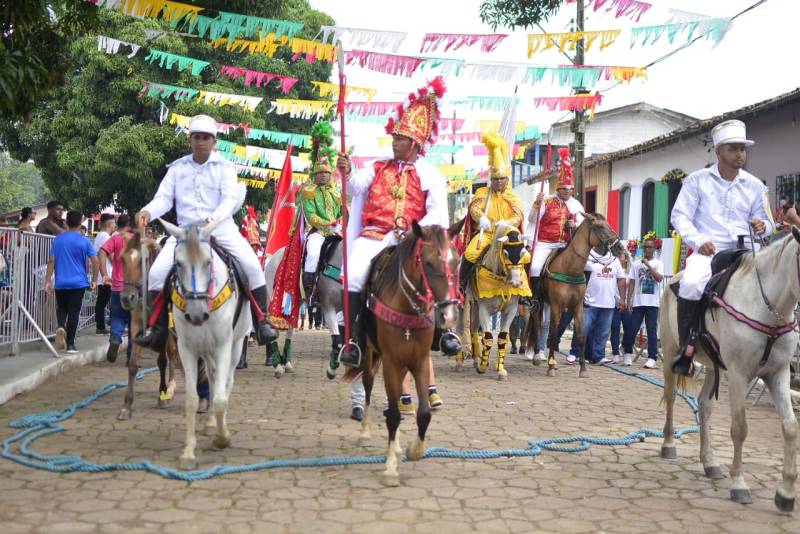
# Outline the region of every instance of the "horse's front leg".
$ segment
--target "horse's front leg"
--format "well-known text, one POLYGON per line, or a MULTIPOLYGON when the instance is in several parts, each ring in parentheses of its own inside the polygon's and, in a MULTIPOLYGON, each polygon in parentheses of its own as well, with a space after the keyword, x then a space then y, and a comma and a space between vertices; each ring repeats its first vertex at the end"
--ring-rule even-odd
POLYGON ((374 383, 374 376, 373 361, 374 353, 368 343, 364 355, 366 359, 366 364, 361 378, 364 391, 364 412, 362 422, 362 426, 359 438, 359 445, 366 445, 371 437, 372 420, 371 396, 374 383))
MULTIPOLYGON (((556 375, 557 368, 556 363, 555 353, 558 348, 558 325, 560 324, 562 313, 562 309, 558 304, 552 303, 550 309, 550 319, 548 336, 547 340, 548 352, 548 365, 547 376, 551 377, 556 375)), ((576 335, 575 331, 572 335, 576 335)))
POLYGON ((176 390, 176 383, 175 378, 176 368, 181 367, 180 359, 178 353, 177 344, 174 335, 169 334, 165 350, 169 363, 169 378, 166 392, 170 400, 173 398, 176 390))
MULTIPOLYGON (((384 483, 389 486, 399 486, 399 480, 398 463, 399 465, 397 435, 401 417, 398 404, 402 393, 402 383, 405 370, 400 368, 395 362, 392 356, 384 353, 383 371, 385 388, 388 400, 388 406, 385 414, 388 433, 388 446, 386 456, 385 469, 383 476, 384 483)), ((423 401, 421 397, 419 400, 421 405, 423 401)))
POLYGON ((664 362, 662 368, 664 379, 664 392, 663 397, 666 411, 665 424, 663 430, 664 436, 660 454, 663 459, 677 459, 677 451, 675 443, 673 415, 676 396, 676 384, 677 376, 672 372, 671 363, 678 350, 675 334, 676 323, 673 319, 674 315, 672 311, 676 304, 674 299, 667 298, 660 310, 659 323, 661 330, 660 339, 663 352, 664 362))
MULTIPOLYGON (((138 345, 134 344, 131 357, 127 364, 128 372, 128 383, 124 400, 124 404, 117 417, 118 420, 128 420, 132 418, 132 407, 134 399, 134 395, 136 376, 139 370, 139 360, 141 349, 138 345)), ((132 344, 133 337, 130 337, 128 342, 132 344)))
POLYGON ((181 352, 188 355, 182 362, 182 366, 184 370, 185 382, 186 437, 184 450, 179 459, 178 468, 184 470, 193 470, 197 468, 197 461, 195 455, 196 440, 195 431, 195 427, 196 413, 199 401, 197 391, 197 377, 198 369, 197 358, 189 353, 189 351, 184 347, 181 352))
POLYGON ((213 445, 219 449, 225 449, 231 445, 231 435, 227 426, 226 418, 234 380, 234 373, 241 341, 237 338, 228 343, 222 344, 216 358, 216 368, 213 376, 209 376, 210 384, 213 379, 212 398, 212 407, 216 424, 216 433, 212 441, 213 445))
MULTIPOLYGON (((710 478, 716 480, 724 478, 725 476, 714 456, 713 447, 711 441, 711 429, 710 422, 714 401, 712 394, 715 381, 715 373, 707 372, 698 399, 699 408, 698 412, 700 427, 700 459, 704 467, 705 475, 710 478)), ((672 367, 668 365, 664 367, 672 367)))
POLYGON ((744 478, 742 467, 742 459, 743 445, 748 433, 745 404, 747 383, 741 374, 729 371, 728 375, 731 415, 731 437, 733 442, 734 452, 731 468, 732 485, 730 492, 731 499, 735 502, 742 504, 748 504, 752 503, 751 493, 744 478))
POLYGON ((328 366, 326 370, 326 377, 331 380, 335 378, 337 370, 340 364, 338 358, 343 342, 343 340, 340 334, 337 315, 337 311, 334 306, 326 304, 323 308, 323 315, 331 334, 331 350, 329 356, 328 366))
POLYGON ((292 363, 292 348, 293 328, 289 328, 286 333, 284 345, 282 355, 282 363, 286 372, 291 372, 294 367, 292 363))
POLYGON ((430 353, 428 356, 419 360, 416 368, 412 372, 417 390, 419 405, 417 412, 417 418, 418 434, 417 438, 408 448, 406 452, 408 460, 413 461, 419 460, 423 457, 425 450, 425 446, 424 442, 427 428, 431 419, 431 411, 428 392, 431 378, 430 373, 431 366, 430 357, 430 353))
POLYGON ((166 378, 168 365, 166 351, 164 350, 159 352, 157 359, 157 363, 159 370, 160 379, 159 388, 159 396, 157 402, 157 407, 163 409, 169 407, 171 398, 168 393, 167 388, 167 382, 166 378))
POLYGON ((507 344, 509 336, 509 331, 511 323, 515 320, 516 314, 518 307, 518 297, 513 297, 507 304, 501 314, 501 324, 500 331, 498 335, 497 350, 497 366, 498 380, 506 380, 508 376, 504 361, 507 350, 507 344))
POLYGON ((789 367, 785 366, 779 371, 766 378, 775 408, 781 420, 782 430, 784 441, 784 460, 781 484, 777 488, 774 500, 776 506, 781 512, 790 513, 794 510, 795 498, 795 483, 797 476, 796 456, 798 427, 797 420, 792 407, 790 392, 790 376, 789 367))
POLYGON ((575 306, 573 315, 574 327, 573 335, 578 337, 579 373, 579 378, 585 378, 589 375, 586 369, 586 357, 585 353, 586 345, 586 333, 584 327, 584 313, 583 302, 581 301, 575 306))

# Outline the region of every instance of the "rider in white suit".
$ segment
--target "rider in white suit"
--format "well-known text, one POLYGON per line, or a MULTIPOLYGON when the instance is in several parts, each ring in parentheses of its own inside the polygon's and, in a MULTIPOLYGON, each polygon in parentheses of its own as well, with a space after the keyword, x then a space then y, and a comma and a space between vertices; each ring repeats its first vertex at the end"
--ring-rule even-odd
POLYGON ((746 139, 746 127, 742 121, 730 120, 718 125, 711 131, 718 163, 710 167, 696 171, 684 179, 682 187, 671 214, 671 222, 694 252, 687 260, 680 283, 678 299, 678 321, 681 352, 673 363, 673 371, 682 374, 689 374, 694 350, 694 336, 690 333, 704 289, 711 275, 711 260, 715 254, 736 247, 738 236, 745 236, 749 242, 751 231, 760 236, 770 235, 772 229, 771 217, 768 212, 768 189, 760 180, 743 170, 746 160, 746 147, 753 145, 753 141, 746 139))

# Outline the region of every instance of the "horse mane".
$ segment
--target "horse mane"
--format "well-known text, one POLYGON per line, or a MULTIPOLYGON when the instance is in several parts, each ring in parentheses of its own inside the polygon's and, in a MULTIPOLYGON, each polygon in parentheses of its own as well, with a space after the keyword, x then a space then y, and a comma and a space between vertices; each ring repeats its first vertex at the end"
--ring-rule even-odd
POLYGON ((746 253, 742 258, 739 270, 740 273, 745 274, 749 273, 756 266, 763 271, 764 268, 774 269, 776 265, 780 265, 783 254, 790 245, 796 241, 790 233, 777 242, 763 248, 756 253, 755 257, 750 253, 746 253))
MULTIPOLYGON (((399 290, 399 277, 396 275, 402 267, 405 261, 412 259, 415 253, 415 248, 419 239, 413 231, 409 231, 404 239, 396 246, 394 251, 389 256, 386 265, 379 274, 376 280, 376 287, 382 291, 385 290, 392 292, 399 290)), ((439 249, 444 248, 447 244, 447 233, 440 227, 435 225, 423 228, 423 239, 428 241, 439 249)))
POLYGON ((198 263, 202 258, 202 250, 200 246, 199 229, 197 225, 191 225, 187 231, 185 243, 187 255, 187 259, 191 264, 198 263))

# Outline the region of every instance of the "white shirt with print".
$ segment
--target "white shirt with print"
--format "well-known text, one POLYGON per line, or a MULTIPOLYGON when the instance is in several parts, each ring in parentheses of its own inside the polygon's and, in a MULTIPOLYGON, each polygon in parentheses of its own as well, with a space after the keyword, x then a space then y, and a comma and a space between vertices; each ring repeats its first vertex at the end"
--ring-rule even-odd
POLYGON ((586 266, 584 270, 592 273, 588 282, 585 297, 585 304, 593 307, 604 308, 615 308, 619 297, 618 280, 626 277, 625 272, 619 260, 609 253, 603 256, 591 251, 586 266))
MULTIPOLYGON (((658 307, 660 303, 660 284, 656 282, 649 270, 641 260, 637 260, 633 265, 629 274, 628 278, 634 281, 633 295, 633 299, 632 303, 633 307, 647 306, 650 307, 658 307)), ((663 263, 659 260, 654 258, 648 261, 653 270, 659 274, 663 274, 663 263)))

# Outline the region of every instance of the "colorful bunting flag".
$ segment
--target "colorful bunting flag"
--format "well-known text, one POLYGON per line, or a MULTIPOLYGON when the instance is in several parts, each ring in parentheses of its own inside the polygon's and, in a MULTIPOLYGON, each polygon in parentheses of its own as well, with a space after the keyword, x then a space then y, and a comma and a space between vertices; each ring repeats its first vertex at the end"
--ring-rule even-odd
POLYGON ((715 46, 721 42, 730 28, 733 21, 729 18, 713 18, 670 24, 632 28, 631 43, 629 47, 633 48, 637 43, 641 46, 654 45, 663 35, 667 35, 668 42, 672 44, 678 34, 685 33, 686 43, 690 42, 696 37, 705 37, 714 41, 715 46), (637 42, 641 39, 641 43, 637 42))
POLYGON ((334 105, 334 101, 320 101, 287 99, 276 99, 276 101, 272 102, 272 106, 268 112, 273 112, 280 115, 288 114, 293 118, 314 119, 318 120, 327 115, 334 105))
POLYGON ((153 63, 158 62, 160 67, 164 69, 170 70, 173 66, 177 65, 179 71, 183 71, 190 67, 192 76, 199 76, 203 69, 209 66, 209 62, 154 49, 150 49, 150 54, 144 60, 153 63))
POLYGON ((259 35, 274 34, 279 37, 284 36, 289 39, 293 38, 305 25, 299 22, 272 19, 219 11, 219 19, 224 22, 238 25, 244 28, 243 34, 247 37, 256 37, 259 35))
POLYGON ((320 32, 314 37, 315 41, 322 34, 321 42, 333 44, 342 41, 345 36, 349 34, 349 39, 348 43, 352 46, 361 47, 365 45, 383 50, 389 46, 393 52, 397 52, 400 46, 406 37, 407 33, 373 30, 368 30, 335 26, 321 26, 320 32))
POLYGON ((199 99, 204 101, 205 104, 214 104, 219 106, 232 105, 237 105, 249 111, 254 111, 257 106, 264 100, 260 97, 257 97, 231 94, 206 91, 200 91, 199 99))
POLYGON ((220 74, 232 80, 243 78, 244 85, 249 87, 253 85, 260 87, 268 85, 274 79, 278 79, 280 82, 281 89, 284 94, 288 93, 299 80, 298 78, 263 72, 250 70, 238 67, 226 65, 220 66, 220 74))
MULTIPOLYGON (((640 20, 641 16, 647 12, 652 6, 652 4, 635 0, 588 0, 587 5, 593 1, 593 7, 595 12, 601 9, 604 5, 608 3, 608 8, 604 11, 609 12, 614 11, 615 18, 626 17, 636 22, 640 20)), ((566 3, 574 3, 578 0, 566 0, 566 3)))
POLYGON ((107 54, 116 54, 122 44, 131 48, 131 53, 126 57, 131 58, 135 56, 141 47, 137 44, 127 42, 101 35, 97 35, 98 45, 98 51, 103 51, 107 54))
MULTIPOLYGON (((316 81, 309 81, 319 93, 319 96, 323 98, 330 96, 334 99, 338 98, 339 92, 339 84, 316 81)), ((376 89, 367 88, 347 85, 346 87, 345 100, 353 93, 358 93, 368 100, 370 102, 377 92, 376 89)))
POLYGON ((528 58, 531 58, 536 52, 545 51, 555 46, 561 51, 574 51, 577 44, 582 38, 584 41, 584 48, 587 52, 599 38, 600 43, 598 49, 602 50, 613 44, 622 31, 620 30, 606 30, 602 31, 594 31, 536 34, 528 34, 528 58))
POLYGON ((485 53, 491 52, 509 35, 505 34, 460 34, 438 33, 426 33, 419 52, 436 52, 441 44, 445 44, 444 52, 448 52, 452 48, 453 51, 457 50, 464 46, 470 47, 479 42, 481 43, 481 51, 485 53))
POLYGON ((186 101, 195 99, 200 92, 199 90, 149 82, 145 81, 143 86, 138 96, 144 96, 160 98, 173 98, 177 101, 186 101))
POLYGON ((571 96, 557 97, 540 97, 534 98, 534 104, 537 106, 545 105, 550 111, 560 110, 561 111, 585 111, 589 110, 593 115, 596 106, 602 102, 602 94, 598 93, 594 94, 580 94, 571 96))
POLYGON ((393 75, 402 75, 410 78, 424 60, 416 57, 403 56, 358 50, 345 51, 345 57, 347 65, 357 64, 358 66, 367 68, 371 70, 393 75))
POLYGON ((364 115, 385 115, 394 112, 401 103, 402 102, 345 102, 345 113, 364 115))

